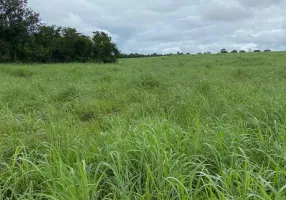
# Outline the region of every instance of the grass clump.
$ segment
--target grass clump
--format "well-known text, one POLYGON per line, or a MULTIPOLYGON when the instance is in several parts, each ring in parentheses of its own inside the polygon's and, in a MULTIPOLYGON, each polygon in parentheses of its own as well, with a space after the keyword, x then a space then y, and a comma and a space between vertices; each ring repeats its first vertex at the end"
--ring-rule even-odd
POLYGON ((247 80, 249 77, 247 73, 243 70, 241 69, 237 69, 239 70, 234 70, 236 71, 232 72, 232 76, 237 79, 240 80, 247 80))
POLYGON ((11 75, 11 76, 25 78, 31 78, 34 74, 33 72, 26 67, 16 67, 14 68, 10 68, 12 69, 5 68, 7 69, 7 73, 11 75))
POLYGON ((140 77, 139 86, 140 87, 144 89, 152 89, 156 88, 160 86, 161 82, 158 77, 157 77, 154 75, 150 73, 146 73, 148 74, 145 74, 140 77))
POLYGON ((71 101, 76 98, 78 97, 79 93, 78 94, 78 89, 74 86, 66 86, 68 87, 61 88, 61 89, 56 95, 55 93, 54 100, 59 101, 65 102, 66 101, 71 101))

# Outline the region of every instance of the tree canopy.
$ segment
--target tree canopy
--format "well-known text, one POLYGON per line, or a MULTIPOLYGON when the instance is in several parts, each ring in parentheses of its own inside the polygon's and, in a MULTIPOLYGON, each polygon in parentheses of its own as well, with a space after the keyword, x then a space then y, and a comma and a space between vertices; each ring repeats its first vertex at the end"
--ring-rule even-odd
POLYGON ((223 49, 219 52, 223 53, 227 53, 229 52, 225 49, 223 49))
POLYGON ((64 62, 84 62, 93 61, 103 63, 116 62, 119 55, 119 51, 115 43, 112 42, 112 39, 107 33, 98 31, 94 32, 92 37, 87 36, 79 32, 75 28, 65 27, 49 26, 43 23, 41 23, 40 14, 35 12, 27 6, 27 0, 0 0, 0 62, 18 61, 27 62, 41 62, 45 63, 64 62))

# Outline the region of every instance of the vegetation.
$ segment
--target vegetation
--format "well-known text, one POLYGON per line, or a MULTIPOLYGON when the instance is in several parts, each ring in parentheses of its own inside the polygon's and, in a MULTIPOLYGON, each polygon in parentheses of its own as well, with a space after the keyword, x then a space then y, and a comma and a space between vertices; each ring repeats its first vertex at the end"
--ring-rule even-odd
POLYGON ((222 48, 221 53, 227 53, 229 52, 225 49, 223 49, 222 48))
POLYGON ((211 54, 211 52, 209 51, 205 52, 203 53, 205 54, 211 54))
POLYGON ((248 54, 227 54, 161 57, 138 59, 122 59, 116 64, 99 65, 95 64, 64 64, 36 65, 0 64, 0 199, 183 199, 286 199, 286 101, 286 88, 285 53, 271 53, 257 54, 248 54))
POLYGON ((101 63, 116 62, 119 52, 115 44, 113 43, 111 38, 104 32, 94 32, 93 37, 91 38, 80 33, 75 28, 65 28, 53 26, 48 26, 40 22, 39 14, 27 7, 27 0, 0 0, 0 62, 8 62, 12 61, 52 63, 59 62, 80 62, 95 61, 101 63))
MULTIPOLYGON (((124 53, 120 53, 119 58, 136 58, 151 57, 156 57, 165 56, 162 54, 154 53, 150 54, 146 54, 132 53, 128 54, 124 53)), ((168 54, 170 56, 175 54, 168 54)))

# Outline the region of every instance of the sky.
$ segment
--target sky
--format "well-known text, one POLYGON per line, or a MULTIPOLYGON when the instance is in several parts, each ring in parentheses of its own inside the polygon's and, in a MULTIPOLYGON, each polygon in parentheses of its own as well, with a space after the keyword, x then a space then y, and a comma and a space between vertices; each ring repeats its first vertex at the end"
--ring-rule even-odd
POLYGON ((146 54, 153 53, 176 53, 177 51, 194 53, 210 51, 215 53, 224 48, 230 51, 235 49, 248 51, 257 49, 286 50, 286 0, 28 0, 28 4, 34 11, 39 12, 43 21, 50 25, 67 26, 75 28, 82 33, 89 35, 98 30, 107 32, 123 53, 142 53, 146 54))

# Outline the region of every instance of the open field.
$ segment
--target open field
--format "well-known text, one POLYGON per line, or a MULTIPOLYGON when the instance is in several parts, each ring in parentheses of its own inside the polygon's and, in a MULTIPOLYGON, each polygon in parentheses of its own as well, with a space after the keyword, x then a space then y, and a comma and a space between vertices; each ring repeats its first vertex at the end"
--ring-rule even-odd
POLYGON ((179 56, 119 60, 118 64, 105 65, 87 64, 40 65, 0 64, 0 199, 91 199, 195 199, 242 199, 286 199, 286 53, 248 53, 243 54, 179 56))

